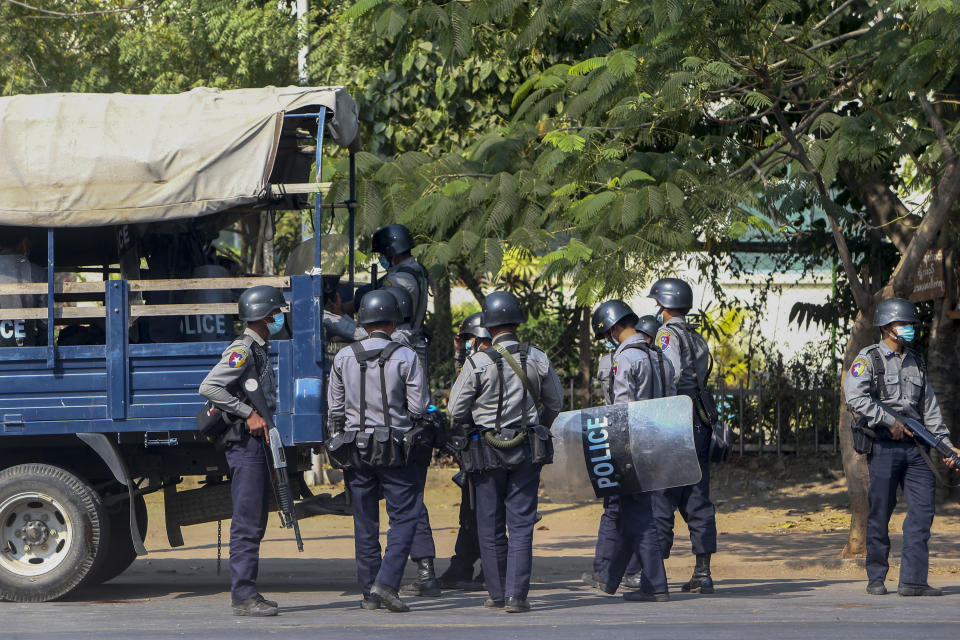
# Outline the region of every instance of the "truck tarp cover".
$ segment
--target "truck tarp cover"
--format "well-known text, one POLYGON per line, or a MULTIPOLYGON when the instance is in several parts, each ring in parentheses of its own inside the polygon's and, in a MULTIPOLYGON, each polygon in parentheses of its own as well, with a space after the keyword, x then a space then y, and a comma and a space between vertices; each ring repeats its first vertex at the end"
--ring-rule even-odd
POLYGON ((357 105, 343 88, 269 87, 226 91, 202 88, 175 95, 84 94, 39 94, 0 98, 0 225, 47 227, 78 227, 151 222, 195 217, 256 203, 265 192, 277 152, 284 112, 315 113, 320 105, 329 109, 325 134, 341 147, 358 148, 357 105))

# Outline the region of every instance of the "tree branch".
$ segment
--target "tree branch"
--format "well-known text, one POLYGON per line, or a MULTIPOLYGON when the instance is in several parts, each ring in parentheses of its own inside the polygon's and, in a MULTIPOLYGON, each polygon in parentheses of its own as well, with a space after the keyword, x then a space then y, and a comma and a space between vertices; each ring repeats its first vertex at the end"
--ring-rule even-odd
POLYGON ((960 163, 955 155, 950 160, 937 186, 933 189, 930 207, 916 231, 906 251, 895 269, 890 281, 895 296, 906 297, 912 288, 917 269, 927 250, 931 247, 941 229, 946 223, 950 212, 960 196, 960 163))
POLYGON ((458 276, 480 305, 482 306, 485 298, 485 296, 480 285, 479 281, 461 261, 454 264, 458 276))
POLYGON ((157 2, 157 0, 147 0, 139 4, 127 8, 103 10, 76 12, 61 12, 33 6, 18 0, 3 0, 9 3, 35 12, 52 16, 59 18, 67 18, 114 14, 135 12, 157 2))
POLYGON ((936 113, 923 92, 917 92, 918 99, 923 110, 935 134, 943 152, 945 161, 949 162, 953 160, 955 153, 947 138, 942 121, 936 113))
POLYGON ((888 181, 881 175, 874 173, 859 175, 851 163, 845 161, 840 163, 838 174, 846 185, 863 203, 871 215, 873 225, 883 231, 901 254, 905 254, 914 231, 901 221, 910 215, 910 211, 888 185, 888 181))
MULTIPOLYGON (((872 305, 872 296, 857 274, 850 250, 838 222, 828 206, 824 206, 824 211, 826 215, 846 274, 855 300, 860 309, 869 309, 872 305)), ((813 164, 802 145, 797 138, 794 131, 787 122, 779 103, 775 101, 773 113, 783 133, 804 169, 814 177, 817 189, 824 201, 824 205, 830 201, 830 196, 821 174, 813 164)))

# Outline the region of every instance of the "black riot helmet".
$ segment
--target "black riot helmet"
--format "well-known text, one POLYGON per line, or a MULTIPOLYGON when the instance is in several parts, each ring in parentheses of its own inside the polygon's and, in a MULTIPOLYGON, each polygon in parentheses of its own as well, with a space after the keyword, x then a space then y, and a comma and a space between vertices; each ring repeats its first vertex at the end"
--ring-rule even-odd
POLYGON ((478 313, 470 314, 461 324, 459 330, 459 334, 472 336, 479 339, 491 339, 491 333, 482 325, 482 313, 478 313))
POLYGON ((905 299, 899 298, 892 298, 880 302, 875 311, 873 322, 874 326, 882 327, 898 321, 914 324, 920 323, 920 319, 915 305, 905 299))
POLYGON ((666 309, 688 311, 693 305, 693 293, 689 284, 682 280, 675 278, 663 278, 656 281, 651 288, 650 292, 647 297, 655 300, 662 307, 666 309))
POLYGON ((383 287, 383 291, 386 291, 393 295, 397 300, 403 321, 407 322, 411 320, 413 303, 410 293, 401 287, 393 286, 383 287))
POLYGON ((653 315, 645 315, 640 317, 638 321, 635 325, 635 329, 651 338, 655 338, 660 327, 660 324, 653 315))
POLYGON ((397 298, 389 291, 381 289, 371 291, 363 297, 357 315, 357 321, 362 325, 374 323, 391 323, 398 324, 404 321, 397 298))
POLYGON ((273 286, 265 285, 259 285, 247 289, 241 295, 238 302, 238 313, 240 320, 247 322, 254 322, 267 317, 274 310, 283 307, 285 303, 282 292, 273 286))
POLYGON ((628 305, 622 301, 614 299, 605 302, 599 305, 593 312, 591 322, 596 339, 602 339, 611 328, 618 323, 625 320, 625 324, 632 326, 638 321, 638 317, 628 305))
POLYGON ((495 291, 487 295, 484 300, 481 323, 488 330, 496 327, 508 325, 518 325, 526 322, 526 315, 515 295, 505 291, 495 291))
POLYGON ((374 252, 379 253, 389 259, 398 254, 409 252, 415 245, 412 235, 408 229, 404 226, 399 224, 391 224, 381 228, 374 233, 372 239, 372 247, 374 252))

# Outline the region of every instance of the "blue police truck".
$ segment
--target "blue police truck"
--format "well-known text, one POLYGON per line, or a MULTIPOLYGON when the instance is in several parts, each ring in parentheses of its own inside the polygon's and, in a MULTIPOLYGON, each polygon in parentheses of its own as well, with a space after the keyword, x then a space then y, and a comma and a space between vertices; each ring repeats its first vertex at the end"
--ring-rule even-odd
POLYGON ((269 87, 234 91, 199 89, 179 95, 53 94, 0 98, 0 599, 33 602, 58 598, 83 585, 111 580, 143 553, 148 518, 143 495, 163 491, 167 537, 172 547, 183 544, 180 526, 230 518, 229 482, 224 455, 196 431, 196 416, 203 403, 196 389, 237 331, 235 299, 241 290, 258 283, 281 287, 289 303, 287 332, 271 342, 270 358, 279 382, 276 422, 282 436, 301 515, 347 510, 327 496, 311 496, 300 473, 310 465, 310 450, 324 440, 325 345, 321 329, 324 290, 336 285, 340 273, 323 276, 324 259, 353 268, 354 152, 359 149, 357 105, 342 88, 269 87), (313 241, 296 249, 301 267, 281 276, 249 276, 213 248, 216 238, 239 222, 257 230, 256 256, 271 237, 274 211, 305 210, 313 226, 313 241), (349 154, 350 180, 338 202, 322 202, 330 184, 321 182, 323 147, 330 140, 337 153, 349 154), (320 231, 338 221, 345 230, 340 254, 330 257, 320 231))

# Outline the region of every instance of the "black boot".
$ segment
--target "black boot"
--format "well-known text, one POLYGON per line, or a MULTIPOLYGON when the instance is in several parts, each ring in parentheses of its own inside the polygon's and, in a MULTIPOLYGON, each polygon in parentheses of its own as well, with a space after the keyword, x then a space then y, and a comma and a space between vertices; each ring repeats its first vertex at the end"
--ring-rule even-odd
POLYGON ((417 577, 413 582, 402 587, 400 593, 406 595, 435 597, 441 595, 439 583, 435 574, 434 562, 434 558, 423 558, 416 561, 418 566, 417 573, 417 577))
POLYGON ((709 594, 714 592, 714 588, 711 576, 710 565, 711 554, 697 554, 695 568, 692 576, 690 580, 682 586, 682 591, 705 594, 709 594))
POLYGON ((408 612, 409 608, 399 597, 396 591, 392 588, 375 581, 370 590, 371 599, 376 600, 382 606, 393 612, 408 612))

